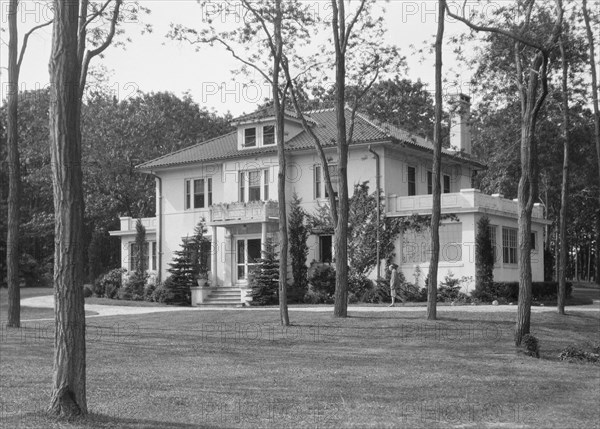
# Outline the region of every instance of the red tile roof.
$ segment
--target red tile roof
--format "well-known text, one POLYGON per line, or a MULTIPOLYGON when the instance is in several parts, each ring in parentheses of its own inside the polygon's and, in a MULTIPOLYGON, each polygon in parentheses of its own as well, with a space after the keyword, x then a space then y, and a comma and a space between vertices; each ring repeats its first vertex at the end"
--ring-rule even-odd
MULTIPOLYGON (((276 153, 276 146, 238 150, 237 131, 205 141, 149 161, 136 167, 140 170, 149 170, 193 163, 215 161, 261 154, 276 153)), ((389 124, 374 121, 361 114, 356 114, 352 144, 361 144, 373 142, 388 142, 427 151, 433 151, 433 144, 423 137, 417 136, 389 124)), ((337 134, 335 108, 309 111, 304 113, 307 119, 314 123, 313 129, 324 147, 334 147, 337 134)), ((314 148, 314 143, 311 137, 303 131, 286 143, 286 150, 302 150, 314 148)), ((461 154, 443 148, 443 154, 480 167, 484 165, 461 154)), ((269 114, 268 108, 257 112, 237 118, 234 122, 262 118, 269 114)), ((347 109, 346 113, 349 125, 350 113, 347 109)))

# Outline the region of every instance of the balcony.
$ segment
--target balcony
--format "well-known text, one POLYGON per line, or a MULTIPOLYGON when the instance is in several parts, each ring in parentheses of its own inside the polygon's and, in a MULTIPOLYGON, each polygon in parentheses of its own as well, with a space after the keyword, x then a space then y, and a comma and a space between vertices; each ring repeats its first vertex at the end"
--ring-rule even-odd
POLYGON ((278 220, 278 203, 274 201, 255 201, 244 203, 240 202, 216 204, 210 207, 210 214, 209 223, 214 226, 223 225, 230 225, 244 223, 257 223, 278 220))
MULTIPOLYGON (((110 231, 110 235, 117 236, 135 234, 136 230, 137 218, 127 217, 120 217, 120 230, 116 231, 110 231)), ((141 218, 142 225, 145 227, 147 233, 151 233, 156 232, 157 222, 157 217, 150 217, 148 218, 141 218)))
MULTIPOLYGON (((441 209, 444 214, 465 212, 484 211, 493 213, 514 215, 516 217, 518 213, 518 201, 506 199, 500 194, 489 195, 485 194, 475 189, 462 189, 457 193, 442 194, 441 199, 441 209)), ((387 196, 387 216, 407 216, 413 214, 431 214, 433 200, 432 195, 400 196, 393 195, 387 196)), ((538 202, 534 206, 532 216, 533 218, 544 219, 543 208, 538 202)))

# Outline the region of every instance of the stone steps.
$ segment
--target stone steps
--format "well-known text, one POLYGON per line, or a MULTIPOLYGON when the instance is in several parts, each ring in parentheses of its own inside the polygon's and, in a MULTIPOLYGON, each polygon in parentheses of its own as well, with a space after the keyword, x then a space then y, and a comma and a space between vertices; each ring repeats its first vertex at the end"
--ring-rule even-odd
POLYGON ((241 290, 238 288, 216 288, 211 291, 205 302, 201 304, 196 304, 199 306, 215 306, 224 307, 222 306, 235 307, 241 305, 241 290))

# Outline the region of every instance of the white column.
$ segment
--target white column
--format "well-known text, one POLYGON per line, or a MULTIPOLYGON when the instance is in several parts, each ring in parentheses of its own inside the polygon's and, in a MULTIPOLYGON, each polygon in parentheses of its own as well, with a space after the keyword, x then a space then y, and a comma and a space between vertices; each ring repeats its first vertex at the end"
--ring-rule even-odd
POLYGON ((211 259, 212 257, 211 264, 211 272, 212 276, 211 281, 211 285, 216 288, 217 284, 217 273, 218 251, 217 230, 217 226, 212 226, 212 235, 211 252, 212 250, 211 259))
POLYGON ((267 222, 262 222, 261 225, 262 229, 261 230, 261 246, 263 254, 263 258, 264 258, 266 250, 267 234, 267 222))

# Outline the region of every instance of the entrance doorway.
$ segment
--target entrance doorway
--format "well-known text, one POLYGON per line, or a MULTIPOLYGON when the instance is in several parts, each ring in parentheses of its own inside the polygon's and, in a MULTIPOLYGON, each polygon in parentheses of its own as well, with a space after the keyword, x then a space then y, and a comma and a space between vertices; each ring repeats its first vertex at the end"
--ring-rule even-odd
POLYGON ((247 238, 245 239, 237 239, 236 243, 237 247, 237 258, 236 262, 237 266, 237 282, 243 282, 248 280, 248 276, 258 265, 258 261, 261 257, 261 238, 247 238))

